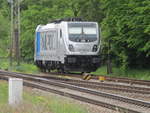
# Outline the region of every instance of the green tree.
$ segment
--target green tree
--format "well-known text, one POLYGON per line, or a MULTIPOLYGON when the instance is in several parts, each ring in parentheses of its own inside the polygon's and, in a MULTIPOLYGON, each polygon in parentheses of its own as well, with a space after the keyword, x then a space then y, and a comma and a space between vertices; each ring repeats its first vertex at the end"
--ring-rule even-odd
POLYGON ((128 0, 103 0, 103 8, 105 12, 105 17, 102 24, 103 26, 104 41, 107 43, 108 40, 111 40, 112 49, 112 53, 115 57, 115 63, 120 65, 125 68, 129 66, 132 67, 136 66, 142 67, 149 66, 150 56, 149 52, 150 48, 150 35, 150 31, 149 27, 150 23, 150 1, 148 0, 141 0, 143 1, 135 0, 134 1, 128 0))
POLYGON ((7 2, 3 0, 0 0, 1 4, 0 5, 0 57, 7 57, 8 55, 8 50, 10 46, 9 43, 9 34, 10 28, 9 30, 10 26, 9 28, 10 25, 9 22, 10 24, 9 19, 9 10, 7 2))
POLYGON ((46 24, 49 20, 51 17, 51 11, 50 9, 39 6, 34 5, 30 7, 28 8, 30 9, 23 11, 22 16, 23 14, 21 21, 22 19, 21 27, 22 25, 21 42, 21 55, 24 59, 28 60, 29 59, 33 59, 34 47, 35 31, 35 30, 37 26, 37 25, 42 24, 46 24))
POLYGON ((56 1, 50 0, 37 0, 39 1, 31 0, 25 0, 21 5, 22 12, 21 15, 22 15, 21 18, 22 21, 21 25, 22 29, 21 36, 21 56, 25 59, 33 59, 34 49, 34 40, 35 30, 38 24, 45 24, 51 21, 51 20, 63 18, 72 17, 82 17, 86 20, 90 20, 97 21, 102 20, 100 13, 99 2, 99 0, 87 0, 89 1, 83 0, 54 0, 56 1), (90 11, 90 12, 88 15, 89 10, 90 11), (94 12, 95 10, 95 13, 91 13, 94 12), (87 9, 89 9, 88 10, 84 10, 87 9))

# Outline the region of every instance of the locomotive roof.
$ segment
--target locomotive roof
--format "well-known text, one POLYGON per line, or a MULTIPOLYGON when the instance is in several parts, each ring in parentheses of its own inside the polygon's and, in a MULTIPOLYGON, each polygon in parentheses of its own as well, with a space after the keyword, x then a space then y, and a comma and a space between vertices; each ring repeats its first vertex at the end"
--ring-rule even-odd
POLYGON ((62 21, 59 23, 49 23, 45 25, 38 25, 36 29, 36 31, 38 31, 48 29, 50 28, 55 29, 57 27, 55 26, 63 23, 98 23, 96 22, 83 21, 62 21))

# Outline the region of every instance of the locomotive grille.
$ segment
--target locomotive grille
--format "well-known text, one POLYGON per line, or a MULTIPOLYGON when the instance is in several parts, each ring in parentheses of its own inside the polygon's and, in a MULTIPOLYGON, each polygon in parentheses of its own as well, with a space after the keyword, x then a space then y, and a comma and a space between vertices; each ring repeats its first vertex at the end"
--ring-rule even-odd
POLYGON ((75 51, 78 52, 91 52, 92 50, 91 45, 85 44, 81 45, 83 44, 78 44, 77 46, 76 44, 75 51))
POLYGON ((80 48, 76 50, 79 52, 90 52, 90 49, 84 49, 80 48))

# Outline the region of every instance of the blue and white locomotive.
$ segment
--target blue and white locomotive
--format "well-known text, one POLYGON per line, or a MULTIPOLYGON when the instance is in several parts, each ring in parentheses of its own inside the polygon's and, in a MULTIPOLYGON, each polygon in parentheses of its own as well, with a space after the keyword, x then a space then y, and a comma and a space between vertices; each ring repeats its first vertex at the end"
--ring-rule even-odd
POLYGON ((34 60, 36 64, 40 69, 45 70, 52 70, 56 69, 60 71, 64 71, 68 72, 69 71, 90 72, 95 71, 100 65, 99 51, 100 49, 100 39, 98 23, 94 22, 90 22, 84 21, 78 18, 72 18, 68 19, 65 19, 57 20, 47 24, 48 25, 38 25, 36 29, 35 46, 35 51, 34 60))

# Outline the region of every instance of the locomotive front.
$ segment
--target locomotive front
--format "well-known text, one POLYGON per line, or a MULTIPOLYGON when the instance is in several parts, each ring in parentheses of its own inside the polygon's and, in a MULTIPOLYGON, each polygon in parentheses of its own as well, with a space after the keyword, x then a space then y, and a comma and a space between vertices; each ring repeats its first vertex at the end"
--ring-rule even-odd
POLYGON ((100 45, 100 41, 99 28, 97 23, 95 22, 68 22, 67 27, 68 36, 67 40, 68 39, 67 43, 68 49, 65 59, 65 70, 72 70, 85 72, 89 72, 94 71, 99 67, 100 63, 99 53, 100 45))

